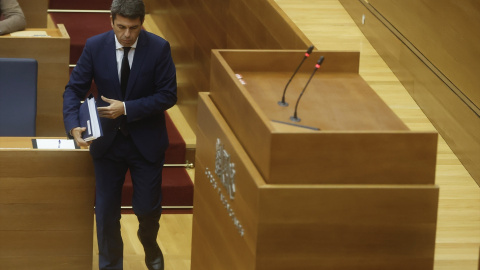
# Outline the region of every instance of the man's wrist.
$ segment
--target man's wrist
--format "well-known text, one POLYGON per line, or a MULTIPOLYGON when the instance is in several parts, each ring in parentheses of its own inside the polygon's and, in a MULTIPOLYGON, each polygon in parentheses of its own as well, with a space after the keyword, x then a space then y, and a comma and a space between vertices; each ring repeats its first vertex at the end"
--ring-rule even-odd
POLYGON ((124 111, 124 113, 122 114, 127 115, 126 107, 125 102, 121 102, 123 103, 124 111))

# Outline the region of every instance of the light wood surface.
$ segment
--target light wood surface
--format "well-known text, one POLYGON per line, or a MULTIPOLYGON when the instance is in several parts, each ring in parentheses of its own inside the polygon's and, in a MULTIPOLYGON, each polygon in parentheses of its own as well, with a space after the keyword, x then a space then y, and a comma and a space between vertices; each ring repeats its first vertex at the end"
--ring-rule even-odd
MULTIPOLYGON (((360 64, 360 73, 367 82, 412 131, 431 131, 435 130, 431 123, 408 93, 404 87, 362 34, 338 0, 275 0, 295 23, 315 45, 320 50, 329 50, 360 51, 361 55, 360 64)), ((480 232, 480 189, 441 136, 438 143, 436 174, 436 183, 440 188, 434 266, 434 270, 478 270, 479 262, 480 232)), ((164 215, 161 220, 161 228, 158 240, 164 251, 167 265, 176 270, 190 270, 190 258, 192 219, 192 215, 164 215)), ((125 241, 126 257, 125 270, 144 269, 140 243, 134 238, 138 224, 135 217, 131 215, 122 215, 122 233, 130 239, 125 241)), ((98 265, 94 262, 93 269, 98 269, 98 265)))

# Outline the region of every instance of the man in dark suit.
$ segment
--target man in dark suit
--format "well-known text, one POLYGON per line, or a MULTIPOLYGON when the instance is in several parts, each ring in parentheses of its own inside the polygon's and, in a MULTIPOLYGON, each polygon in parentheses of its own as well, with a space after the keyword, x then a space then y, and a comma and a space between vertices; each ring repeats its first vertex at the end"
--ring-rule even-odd
POLYGON ((176 104, 176 74, 169 43, 160 37, 141 29, 146 12, 142 0, 113 0, 111 10, 111 22, 113 30, 88 39, 82 54, 72 73, 64 93, 64 121, 67 133, 75 139, 78 145, 85 146, 90 145, 90 152, 93 158, 96 178, 96 219, 100 269, 123 269, 123 244, 120 232, 121 205, 121 195, 126 172, 130 169, 134 190, 132 202, 133 209, 139 221, 138 236, 145 250, 145 259, 148 269, 163 269, 163 255, 156 240, 161 212, 161 193, 162 171, 168 140, 165 122, 164 111, 176 104), (80 127, 78 113, 80 101, 84 99, 91 85, 93 79, 98 89, 97 105, 103 131, 103 136, 90 143, 83 140, 81 135, 85 128, 80 127))

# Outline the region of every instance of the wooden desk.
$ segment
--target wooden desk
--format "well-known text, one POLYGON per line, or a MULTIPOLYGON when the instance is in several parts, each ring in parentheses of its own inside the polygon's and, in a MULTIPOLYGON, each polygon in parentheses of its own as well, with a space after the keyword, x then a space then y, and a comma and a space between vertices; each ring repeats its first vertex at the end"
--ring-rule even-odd
POLYGON ((73 150, 44 150, 32 149, 31 138, 12 138, 0 137, 0 269, 87 269, 91 269, 92 264, 94 201, 95 186, 93 166, 89 152, 83 149, 73 150))
POLYGON ((32 58, 38 60, 37 104, 37 119, 36 136, 65 136, 62 114, 62 95, 69 78, 69 68, 70 38, 64 26, 59 24, 57 29, 37 28, 27 28, 26 31, 46 31, 50 37, 13 37, 9 35, 0 36, 0 57, 17 58, 32 58))

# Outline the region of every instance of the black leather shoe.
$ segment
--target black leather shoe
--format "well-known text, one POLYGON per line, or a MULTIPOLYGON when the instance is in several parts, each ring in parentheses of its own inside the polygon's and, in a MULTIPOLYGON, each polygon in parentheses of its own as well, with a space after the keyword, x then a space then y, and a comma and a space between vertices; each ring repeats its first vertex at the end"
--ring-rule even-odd
POLYGON ((145 254, 145 261, 146 265, 149 270, 164 270, 164 259, 163 254, 161 250, 156 241, 149 243, 144 242, 146 241, 142 241, 142 239, 140 236, 140 231, 137 231, 137 236, 139 240, 142 244, 144 248, 145 254))

